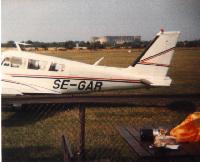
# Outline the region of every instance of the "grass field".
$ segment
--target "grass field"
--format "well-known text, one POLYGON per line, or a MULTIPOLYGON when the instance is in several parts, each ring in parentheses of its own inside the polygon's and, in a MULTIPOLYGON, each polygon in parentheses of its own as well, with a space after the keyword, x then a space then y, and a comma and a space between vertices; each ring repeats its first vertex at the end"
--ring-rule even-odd
MULTIPOLYGON (((23 109, 2 112, 2 135, 3 161, 28 162, 42 162, 46 161, 53 162, 63 162, 61 144, 61 135, 65 134, 69 139, 74 153, 77 152, 78 148, 79 123, 78 108, 67 105, 33 105, 31 108, 23 107, 23 109)), ((120 125, 126 125, 141 126, 147 124, 171 125, 173 126, 181 122, 190 112, 181 110, 175 110, 164 107, 146 107, 142 106, 138 107, 131 106, 123 107, 113 107, 104 105, 104 107, 91 107, 86 110, 86 159, 92 159, 109 158, 113 162, 117 161, 121 162, 128 161, 141 161, 129 148, 127 144, 122 139, 117 131, 116 132, 115 126, 120 125)), ((150 93, 159 94, 192 93, 200 93, 200 50, 192 49, 189 50, 177 49, 175 56, 172 61, 172 66, 169 72, 169 76, 173 79, 173 83, 171 87, 164 88, 144 89, 118 91, 101 93, 100 95, 107 93, 116 93, 120 94, 125 93, 150 93)), ((138 56, 140 51, 135 49, 132 53, 128 53, 127 50, 98 50, 96 51, 72 50, 62 51, 51 53, 47 51, 41 52, 48 55, 52 55, 64 58, 81 61, 88 63, 93 63, 98 59, 104 56, 105 57, 101 64, 101 65, 121 67, 126 67, 138 56)), ((184 161, 190 161, 186 158, 181 160, 184 161)))

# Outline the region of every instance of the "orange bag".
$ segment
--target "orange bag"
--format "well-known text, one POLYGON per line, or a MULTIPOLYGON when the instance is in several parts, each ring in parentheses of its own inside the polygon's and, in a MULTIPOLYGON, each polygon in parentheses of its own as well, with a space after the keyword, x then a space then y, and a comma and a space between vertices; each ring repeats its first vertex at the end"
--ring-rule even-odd
POLYGON ((187 117, 183 122, 176 127, 174 128, 170 131, 170 135, 176 137, 177 142, 195 142, 200 141, 200 112, 195 112, 187 117))

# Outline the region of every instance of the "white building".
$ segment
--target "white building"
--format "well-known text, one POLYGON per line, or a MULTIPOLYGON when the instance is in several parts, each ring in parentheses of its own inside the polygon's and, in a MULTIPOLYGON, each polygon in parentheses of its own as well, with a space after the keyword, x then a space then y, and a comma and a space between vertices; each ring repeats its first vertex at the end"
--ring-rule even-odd
POLYGON ((141 36, 103 36, 101 37, 93 37, 91 38, 91 42, 100 42, 101 44, 105 43, 118 44, 122 44, 126 42, 128 42, 141 41, 141 36))

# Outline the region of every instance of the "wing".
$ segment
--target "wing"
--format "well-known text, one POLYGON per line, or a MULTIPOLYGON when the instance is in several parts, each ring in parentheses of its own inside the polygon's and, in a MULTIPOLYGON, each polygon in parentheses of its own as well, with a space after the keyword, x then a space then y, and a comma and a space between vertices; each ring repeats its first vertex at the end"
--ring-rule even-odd
POLYGON ((1 91, 2 95, 23 95, 23 93, 13 88, 2 88, 2 93, 1 91))

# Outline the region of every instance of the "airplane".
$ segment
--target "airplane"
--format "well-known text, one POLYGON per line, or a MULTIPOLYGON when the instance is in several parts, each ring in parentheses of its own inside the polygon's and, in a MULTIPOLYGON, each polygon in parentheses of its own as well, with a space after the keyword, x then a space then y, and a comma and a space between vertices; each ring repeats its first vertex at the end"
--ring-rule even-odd
POLYGON ((96 92, 108 90, 124 89, 148 87, 169 86, 171 85, 172 80, 167 74, 170 64, 180 32, 178 31, 170 31, 166 32, 161 30, 150 43, 137 59, 133 61, 133 63, 126 68, 111 67, 98 65, 104 58, 100 59, 93 64, 88 64, 56 57, 22 51, 21 50, 18 42, 17 45, 18 51, 8 51, 2 52, 2 60, 1 64, 2 76, 2 95, 14 95, 37 94, 58 94, 73 93, 96 92))

